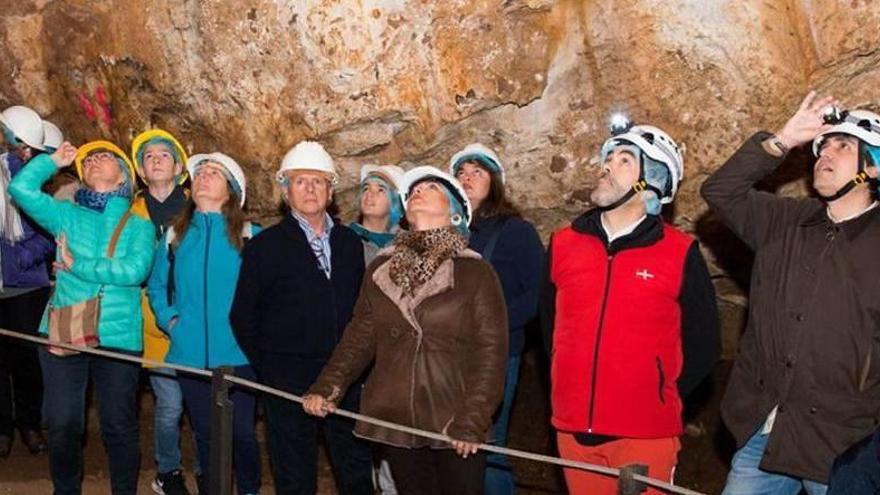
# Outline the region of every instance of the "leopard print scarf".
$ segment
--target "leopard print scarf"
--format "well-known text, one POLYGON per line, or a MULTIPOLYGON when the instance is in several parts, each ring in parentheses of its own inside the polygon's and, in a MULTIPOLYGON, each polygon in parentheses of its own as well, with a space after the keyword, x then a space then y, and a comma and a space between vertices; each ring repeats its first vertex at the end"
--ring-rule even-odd
POLYGON ((450 226, 437 229, 418 231, 402 231, 395 239, 395 250, 390 259, 390 266, 389 275, 394 284, 401 288, 406 296, 413 296, 416 290, 431 278, 442 263, 467 247, 467 241, 454 226, 450 226))

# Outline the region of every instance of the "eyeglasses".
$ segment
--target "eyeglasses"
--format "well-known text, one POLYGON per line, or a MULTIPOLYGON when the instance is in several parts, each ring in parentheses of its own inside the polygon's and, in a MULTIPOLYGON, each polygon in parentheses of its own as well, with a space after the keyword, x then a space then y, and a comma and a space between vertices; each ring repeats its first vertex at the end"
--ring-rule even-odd
POLYGON ((82 162, 84 166, 90 166, 98 163, 99 162, 107 161, 113 159, 114 154, 108 151, 100 151, 92 154, 86 157, 82 162))

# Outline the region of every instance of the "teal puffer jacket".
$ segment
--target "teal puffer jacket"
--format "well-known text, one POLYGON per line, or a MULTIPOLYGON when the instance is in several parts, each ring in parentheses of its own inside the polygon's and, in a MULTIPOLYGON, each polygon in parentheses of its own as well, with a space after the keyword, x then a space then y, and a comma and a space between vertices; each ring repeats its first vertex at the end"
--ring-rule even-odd
MULTIPOLYGON (((142 352, 142 338, 141 285, 149 275, 155 248, 155 231, 152 222, 131 215, 122 231, 112 260, 106 257, 109 241, 121 217, 129 208, 129 200, 117 197, 109 200, 103 213, 84 208, 69 201, 59 201, 41 191, 41 186, 56 173, 57 168, 49 155, 42 155, 33 159, 10 183, 9 192, 21 209, 54 237, 65 234, 74 262, 70 271, 59 271, 50 304, 56 307, 63 307, 84 301, 97 295, 103 285, 103 294, 98 332, 101 346, 135 352, 142 352)), ((40 325, 40 333, 47 334, 47 316, 45 312, 40 325)))

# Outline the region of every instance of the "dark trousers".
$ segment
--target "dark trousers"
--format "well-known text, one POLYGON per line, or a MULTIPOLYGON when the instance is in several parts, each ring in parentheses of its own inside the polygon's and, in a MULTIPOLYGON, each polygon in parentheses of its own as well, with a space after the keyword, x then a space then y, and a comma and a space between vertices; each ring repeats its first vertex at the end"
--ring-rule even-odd
POLYGON ((399 495, 481 495, 484 491, 484 479, 486 467, 486 456, 482 451, 465 459, 457 455, 453 449, 432 449, 428 448, 408 449, 383 445, 379 447, 379 455, 389 463, 399 495))
MULTIPOLYGON (((252 392, 233 386, 229 396, 233 404, 233 462, 239 494, 259 493, 261 479, 260 454, 255 432, 255 417, 256 401, 252 392)), ((178 376, 185 404, 189 412, 196 439, 198 459, 205 481, 210 480, 210 454, 212 391, 210 382, 205 378, 190 376, 181 372, 178 376)), ((254 381, 255 375, 250 366, 241 366, 234 369, 235 376, 254 381)))
POLYGON ((829 483, 829 489, 827 495, 871 495, 880 493, 880 428, 872 434, 860 441, 838 457, 835 461, 829 483))
MULTIPOLYGON (((12 436, 14 428, 24 431, 41 429, 42 379, 36 344, 9 338, 1 338, 0 343, 0 436, 12 436)), ((14 331, 24 334, 37 336, 41 317, 49 298, 49 288, 43 288, 8 298, 0 298, 0 328, 14 331)))
POLYGON ((49 465, 56 495, 79 494, 81 490, 83 456, 82 443, 85 423, 86 393, 89 377, 93 380, 97 399, 101 433, 109 465, 112 495, 136 494, 140 460, 138 423, 136 413, 136 398, 141 367, 132 363, 82 354, 59 358, 41 347, 39 354, 44 380, 43 416, 48 428, 49 465))
POLYGON ((268 424, 268 445, 277 495, 312 495, 316 492, 318 445, 318 430, 323 435, 336 481, 338 492, 342 495, 373 495, 371 449, 366 442, 355 437, 352 432, 355 422, 335 415, 322 419, 307 415, 299 404, 266 395, 264 403, 268 424))

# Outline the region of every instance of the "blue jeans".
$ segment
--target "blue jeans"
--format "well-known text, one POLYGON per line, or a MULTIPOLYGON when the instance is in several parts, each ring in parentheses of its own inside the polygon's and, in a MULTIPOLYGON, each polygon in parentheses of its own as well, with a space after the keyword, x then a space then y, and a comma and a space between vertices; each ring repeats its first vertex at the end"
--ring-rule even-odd
POLYGON ((136 494, 140 457, 138 423, 136 413, 136 401, 141 367, 131 363, 82 354, 59 358, 41 347, 39 355, 44 381, 43 417, 48 427, 49 464, 55 495, 80 494, 83 462, 82 440, 85 422, 86 392, 90 375, 94 383, 97 399, 101 434, 108 460, 113 495, 136 494))
POLYGON ((307 415, 300 404, 267 395, 264 402, 267 418, 267 439, 276 493, 280 495, 314 495, 316 491, 318 458, 318 430, 322 431, 339 493, 343 495, 370 495, 374 493, 372 478, 372 454, 369 444, 353 436, 354 421, 332 415, 322 419, 307 415))
MULTIPOLYGON (((229 397, 233 404, 233 462, 238 493, 242 495, 258 493, 260 489, 261 475, 260 454, 255 432, 255 421, 256 399, 251 391, 234 386, 231 390, 229 397)), ((205 480, 209 479, 209 461, 210 451, 212 392, 211 383, 208 378, 180 375, 179 382, 196 436, 198 456, 205 480)), ((234 368, 235 376, 254 381, 255 375, 250 366, 239 366, 234 368)))
MULTIPOLYGON (((180 431, 180 424, 183 411, 183 397, 179 382, 173 369, 167 368, 149 369, 149 381, 155 397, 154 426, 154 450, 158 473, 168 473, 181 468, 180 431)), ((201 473, 198 457, 196 457, 193 470, 196 475, 201 473)))
POLYGON ((880 428, 872 434, 850 448, 836 459, 830 479, 828 495, 871 495, 880 493, 880 428))
MULTIPOLYGON (((508 356, 503 399, 492 429, 493 446, 506 447, 510 414, 518 383, 521 355, 508 356)), ((509 459, 504 455, 493 453, 488 453, 486 461, 485 486, 485 494, 490 495, 507 495, 515 493, 515 481, 509 459)))
POLYGON ((802 488, 809 495, 825 495, 828 486, 814 481, 760 470, 759 465, 768 440, 769 435, 763 435, 759 431, 750 438, 746 444, 735 453, 731 463, 731 468, 722 495, 796 495, 800 493, 802 488))

